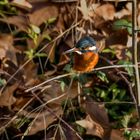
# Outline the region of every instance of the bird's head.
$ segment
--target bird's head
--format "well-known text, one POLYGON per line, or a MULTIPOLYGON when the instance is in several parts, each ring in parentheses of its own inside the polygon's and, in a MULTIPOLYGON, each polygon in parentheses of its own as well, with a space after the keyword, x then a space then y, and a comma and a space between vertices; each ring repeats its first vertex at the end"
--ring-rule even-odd
POLYGON ((81 55, 82 54, 88 52, 92 52, 97 53, 98 52, 98 48, 96 47, 96 43, 94 39, 88 36, 84 36, 86 37, 81 38, 77 43, 75 47, 65 52, 65 54, 68 53, 75 52, 81 55))

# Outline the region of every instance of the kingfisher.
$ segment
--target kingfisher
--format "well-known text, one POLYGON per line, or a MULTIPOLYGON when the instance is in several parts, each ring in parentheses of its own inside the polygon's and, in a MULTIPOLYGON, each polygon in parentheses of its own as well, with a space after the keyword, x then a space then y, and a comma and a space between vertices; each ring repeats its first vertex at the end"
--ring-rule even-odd
POLYGON ((93 38, 89 36, 86 36, 82 38, 77 42, 75 47, 65 52, 65 54, 68 53, 73 52, 74 54, 73 65, 73 69, 77 72, 84 73, 92 71, 98 62, 99 61, 98 48, 96 46, 96 42, 93 38))

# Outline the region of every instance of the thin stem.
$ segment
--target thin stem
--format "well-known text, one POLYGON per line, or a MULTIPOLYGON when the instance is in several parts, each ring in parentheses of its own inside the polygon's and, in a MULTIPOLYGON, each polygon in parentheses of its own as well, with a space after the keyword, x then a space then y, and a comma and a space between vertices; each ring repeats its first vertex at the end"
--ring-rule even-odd
POLYGON ((135 70, 135 79, 136 85, 137 97, 138 107, 139 119, 140 117, 140 78, 139 73, 138 62, 138 58, 137 53, 138 55, 137 44, 137 32, 134 31, 137 30, 137 0, 133 0, 132 5, 132 12, 133 18, 132 16, 133 20, 132 18, 133 24, 132 23, 133 27, 133 39, 132 37, 133 41, 132 39, 133 47, 133 53, 134 51, 133 55, 133 59, 135 67, 134 66, 135 70))
POLYGON ((68 73, 66 74, 57 76, 53 78, 47 80, 37 85, 26 90, 25 91, 25 92, 29 92, 30 91, 35 90, 41 86, 42 86, 47 83, 54 80, 62 78, 68 76, 73 75, 73 73, 68 73))

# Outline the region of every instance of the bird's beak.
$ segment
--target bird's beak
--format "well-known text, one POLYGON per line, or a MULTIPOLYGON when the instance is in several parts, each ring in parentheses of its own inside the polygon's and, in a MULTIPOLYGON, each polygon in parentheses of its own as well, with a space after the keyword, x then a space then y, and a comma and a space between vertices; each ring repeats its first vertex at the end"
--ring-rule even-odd
POLYGON ((64 52, 63 54, 66 54, 77 51, 77 48, 73 48, 71 49, 70 49, 64 52))

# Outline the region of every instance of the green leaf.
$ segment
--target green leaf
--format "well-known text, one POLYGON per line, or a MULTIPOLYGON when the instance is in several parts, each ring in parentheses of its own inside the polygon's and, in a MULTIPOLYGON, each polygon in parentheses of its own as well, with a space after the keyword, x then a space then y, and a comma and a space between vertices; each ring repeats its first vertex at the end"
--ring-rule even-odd
POLYGON ((60 86, 63 93, 65 91, 65 87, 66 85, 64 81, 61 81, 60 86))
POLYGON ((115 83, 113 83, 109 88, 109 89, 107 90, 112 91, 117 88, 117 84, 115 83))
POLYGON ((52 18, 48 19, 47 23, 50 24, 54 23, 56 20, 55 16, 54 18, 52 18))
POLYGON ((52 39, 48 34, 44 34, 46 35, 43 35, 43 38, 48 40, 49 41, 53 40, 52 39))
POLYGON ((132 35, 132 23, 128 23, 128 25, 127 30, 130 35, 132 35))
POLYGON ((106 49, 105 49, 101 52, 106 53, 111 53, 115 54, 115 50, 108 48, 106 49))
POLYGON ((6 80, 5 79, 1 79, 0 77, 0 86, 2 86, 6 84, 6 80))
POLYGON ((108 83, 109 82, 107 78, 106 74, 100 71, 97 72, 97 77, 99 78, 104 82, 108 83))
POLYGON ((105 91, 103 89, 100 94, 101 99, 102 98, 105 98, 107 96, 105 91))
POLYGON ((120 91, 119 98, 118 96, 119 100, 123 100, 126 94, 126 90, 122 89, 120 91))
POLYGON ((115 21, 113 24, 113 29, 117 30, 121 29, 126 28, 126 26, 130 23, 128 21, 124 19, 122 19, 115 21))
POLYGON ((129 67, 129 65, 132 65, 132 62, 124 60, 120 60, 117 64, 122 65, 128 65, 128 67, 124 67, 124 68, 128 73, 129 76, 133 76, 134 72, 133 71, 133 67, 129 67))
POLYGON ((32 30, 33 30, 34 33, 39 34, 41 32, 39 27, 32 24, 33 25, 30 25, 32 30))
POLYGON ((8 0, 1 0, 0 3, 0 5, 4 5, 8 4, 8 0))
POLYGON ((114 49, 107 48, 103 50, 102 53, 111 53, 112 55, 112 57, 114 57, 116 53, 114 49))
POLYGON ((128 140, 133 140, 135 138, 139 138, 140 136, 140 130, 138 129, 130 131, 131 130, 126 129, 124 133, 124 135, 127 139, 128 140))
POLYGON ((124 128, 127 128, 129 123, 132 116, 133 115, 127 115, 123 116, 123 119, 121 121, 122 124, 124 128))
POLYGON ((25 51, 25 53, 29 59, 32 59, 34 56, 34 51, 35 50, 31 49, 27 51, 25 51))
POLYGON ((68 64, 64 66, 66 67, 63 68, 64 71, 69 72, 71 71, 71 66, 72 65, 68 64))
POLYGON ((116 21, 113 23, 113 28, 114 30, 127 29, 128 32, 131 36, 132 32, 132 22, 128 21, 125 19, 121 19, 116 21))
POLYGON ((83 91, 84 94, 93 94, 93 92, 92 88, 84 88, 83 91))
POLYGON ((35 53, 35 56, 40 57, 47 57, 47 54, 45 53, 35 53))

